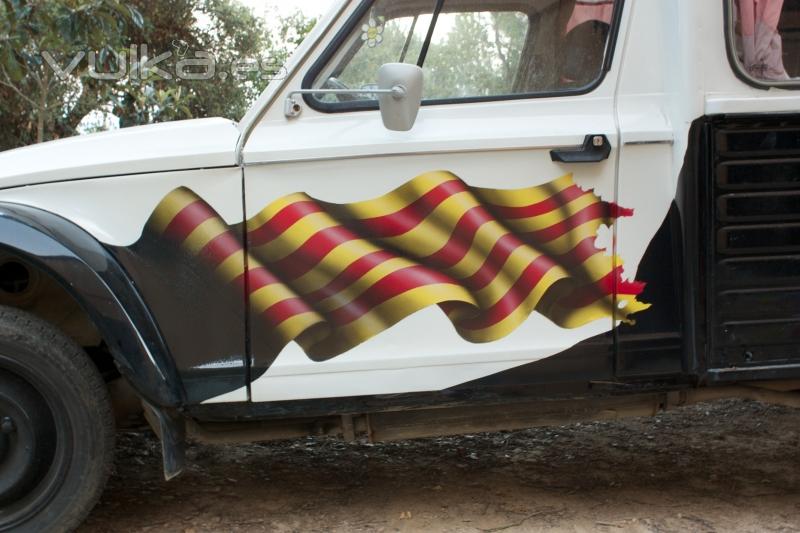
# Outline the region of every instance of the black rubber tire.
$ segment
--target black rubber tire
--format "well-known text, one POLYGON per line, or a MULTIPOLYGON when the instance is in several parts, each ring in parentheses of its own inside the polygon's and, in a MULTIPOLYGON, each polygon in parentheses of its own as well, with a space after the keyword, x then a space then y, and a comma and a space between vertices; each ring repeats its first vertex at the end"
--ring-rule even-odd
POLYGON ((114 421, 107 388, 98 371, 84 350, 54 327, 32 315, 16 309, 0 306, 0 393, 5 386, 7 394, 15 394, 23 380, 39 394, 39 405, 45 405, 52 414, 52 430, 46 434, 55 443, 48 455, 46 467, 41 467, 35 487, 22 491, 27 495, 12 494, 10 502, 0 508, 0 531, 64 532, 74 530, 85 518, 99 499, 112 467, 114 446, 114 421))

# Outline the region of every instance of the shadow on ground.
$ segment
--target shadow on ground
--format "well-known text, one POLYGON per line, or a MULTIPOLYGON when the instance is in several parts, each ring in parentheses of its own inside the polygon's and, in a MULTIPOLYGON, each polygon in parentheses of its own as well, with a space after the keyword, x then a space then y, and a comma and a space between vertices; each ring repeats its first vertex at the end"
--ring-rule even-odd
POLYGON ((215 447, 195 445, 189 450, 190 470, 172 482, 162 482, 158 444, 149 434, 121 433, 117 468, 102 499, 81 532, 138 531, 198 533, 208 531, 451 531, 456 532, 573 531, 800 531, 800 411, 745 401, 724 401, 685 408, 652 418, 382 444, 344 443, 328 439, 308 439, 278 443, 215 447))

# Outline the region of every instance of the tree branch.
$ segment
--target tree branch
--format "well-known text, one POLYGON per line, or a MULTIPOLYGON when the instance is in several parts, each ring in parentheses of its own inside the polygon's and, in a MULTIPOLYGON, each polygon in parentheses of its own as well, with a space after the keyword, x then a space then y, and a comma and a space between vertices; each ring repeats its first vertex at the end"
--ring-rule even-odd
POLYGON ((505 72, 507 78, 511 78, 511 67, 509 63, 508 59, 502 48, 501 42, 499 25, 497 17, 495 14, 492 14, 492 25, 494 33, 494 43, 499 57, 503 65, 505 72))
POLYGON ((0 85, 6 86, 12 90, 21 98, 29 104, 35 107, 39 105, 32 99, 26 95, 12 83, 5 72, 3 72, 4 78, 9 81, 0 80, 0 85))

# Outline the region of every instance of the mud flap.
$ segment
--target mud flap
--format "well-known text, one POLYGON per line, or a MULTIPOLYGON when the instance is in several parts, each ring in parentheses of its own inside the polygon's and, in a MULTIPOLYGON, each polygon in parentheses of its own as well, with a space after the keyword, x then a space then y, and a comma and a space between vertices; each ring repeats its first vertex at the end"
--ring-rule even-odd
POLYGON ((143 401, 145 417, 153 430, 161 441, 164 477, 168 481, 180 475, 185 468, 186 421, 175 410, 156 407, 143 401))

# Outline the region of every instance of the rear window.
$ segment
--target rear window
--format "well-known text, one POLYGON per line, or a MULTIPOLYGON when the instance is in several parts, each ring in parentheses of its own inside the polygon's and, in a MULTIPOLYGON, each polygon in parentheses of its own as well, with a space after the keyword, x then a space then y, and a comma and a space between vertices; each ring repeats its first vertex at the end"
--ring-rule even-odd
POLYGON ((777 86, 800 88, 800 0, 727 0, 727 37, 729 52, 732 64, 738 75, 751 84, 762 87, 777 86))

